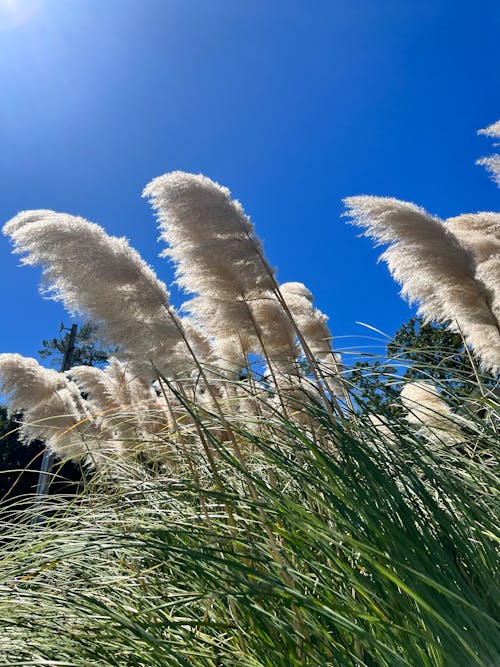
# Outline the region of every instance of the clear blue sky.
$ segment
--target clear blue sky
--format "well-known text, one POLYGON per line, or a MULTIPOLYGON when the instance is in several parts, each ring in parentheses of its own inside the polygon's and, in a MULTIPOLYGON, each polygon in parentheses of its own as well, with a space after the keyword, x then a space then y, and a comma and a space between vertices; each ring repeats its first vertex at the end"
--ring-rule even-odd
MULTIPOLYGON (((158 256, 157 231, 147 203, 139 195, 150 178, 175 169, 204 173, 230 188, 251 216, 281 281, 303 281, 315 295, 317 305, 330 315, 331 331, 340 337, 361 332, 355 322, 361 320, 392 334, 410 315, 384 265, 376 263, 377 251, 341 218, 343 196, 359 194, 389 195, 412 201, 443 217, 476 210, 498 210, 499 192, 474 161, 491 150, 491 143, 475 132, 500 118, 500 3, 496 0, 199 0, 0 0, 0 220, 2 224, 21 209, 48 208, 80 215, 104 226, 110 234, 127 236, 164 281, 170 282, 173 271, 158 256)), ((18 267, 19 258, 11 254, 8 239, 0 237, 0 275, 2 290, 1 351, 35 355, 42 338, 54 335, 61 321, 71 322, 60 305, 42 299, 38 293, 39 270, 18 267)))

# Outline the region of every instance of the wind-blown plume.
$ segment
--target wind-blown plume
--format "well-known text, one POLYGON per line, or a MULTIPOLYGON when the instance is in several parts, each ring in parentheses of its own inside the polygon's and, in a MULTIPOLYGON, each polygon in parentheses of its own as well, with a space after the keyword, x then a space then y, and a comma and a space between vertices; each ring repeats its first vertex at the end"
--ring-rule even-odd
POLYGON ((52 298, 62 301, 70 311, 83 314, 97 323, 102 337, 121 348, 123 356, 132 362, 136 370, 148 377, 153 377, 152 364, 168 377, 187 373, 187 368, 192 362, 186 348, 175 347, 182 341, 181 328, 170 306, 166 287, 125 239, 109 236, 101 227, 82 218, 48 211, 29 211, 17 215, 3 227, 3 231, 13 239, 16 253, 26 253, 22 263, 32 265, 41 264, 43 268, 43 291, 52 298))
POLYGON ((34 209, 36 210, 22 211, 12 218, 4 225, 3 232, 11 236, 19 229, 25 225, 34 222, 38 222, 49 216, 53 215, 53 211, 45 209, 34 209))
POLYGON ((154 179, 144 190, 144 196, 150 199, 158 215, 161 237, 169 245, 163 254, 175 263, 178 284, 187 292, 196 295, 184 307, 202 325, 207 334, 219 341, 223 341, 224 355, 234 352, 236 356, 221 361, 232 373, 250 351, 262 355, 265 349, 269 356, 289 369, 296 353, 292 326, 284 315, 282 306, 274 295, 275 283, 273 271, 264 257, 261 243, 254 233, 253 225, 245 214, 239 202, 231 200, 229 190, 201 175, 174 172, 154 179))
MULTIPOLYGON (((129 452, 137 450, 137 442, 147 443, 151 436, 164 428, 168 421, 168 415, 165 402, 158 397, 152 386, 140 378, 133 375, 124 363, 112 356, 107 367, 103 369, 87 366, 72 367, 67 374, 87 397, 86 403, 90 406, 95 420, 111 433, 120 451, 121 456, 126 456, 129 452)), ((148 447, 140 447, 141 452, 148 447)))
POLYGON ((354 224, 366 229, 365 234, 375 240, 377 245, 386 243, 391 244, 381 256, 387 263, 392 275, 402 286, 402 295, 411 302, 419 302, 418 313, 426 319, 441 322, 451 321, 452 329, 458 326, 486 368, 496 372, 500 371, 500 326, 489 303, 489 293, 484 283, 476 278, 476 262, 473 252, 462 244, 440 220, 429 215, 420 207, 391 198, 362 196, 346 198, 348 214, 354 224))
POLYGON ((34 359, 24 357, 18 354, 0 354, 0 388, 7 396, 10 414, 15 415, 22 412, 23 416, 19 438, 27 444, 36 439, 42 439, 58 456, 78 459, 89 455, 89 444, 96 434, 91 420, 76 385, 68 381, 64 374, 43 367, 34 359))
MULTIPOLYGON (((500 188, 500 154, 496 153, 477 161, 477 164, 483 165, 500 188)), ((477 132, 493 138, 500 138, 500 119, 497 122, 477 132)), ((495 147, 500 144, 494 143, 495 147)))
POLYGON ((444 444, 453 445, 464 441, 464 434, 454 420, 454 416, 450 408, 442 398, 434 385, 423 381, 407 382, 402 389, 400 396, 403 404, 407 411, 406 420, 418 427, 420 432, 434 441, 437 439, 444 444))
POLYGON ((67 375, 80 387, 81 391, 88 395, 88 402, 92 404, 96 411, 104 411, 123 408, 145 409, 148 405, 153 403, 157 404, 157 398, 152 386, 140 378, 135 376, 128 370, 127 365, 116 358, 111 356, 108 366, 104 369, 88 366, 76 366, 67 371, 67 375))
POLYGON ((287 307, 301 334, 305 344, 325 373, 339 373, 340 356, 334 353, 331 346, 332 336, 327 324, 328 317, 319 310, 313 306, 313 297, 311 293, 302 283, 296 282, 283 283, 279 288, 287 307))
POLYGON ((487 300, 496 318, 500 323, 500 214, 493 212, 480 212, 475 214, 465 214, 446 220, 446 228, 451 231, 461 244, 472 252, 475 260, 475 277, 484 284, 487 295, 487 300))
POLYGON ((398 439, 395 434, 390 421, 385 415, 379 415, 375 413, 367 413, 366 416, 370 424, 381 439, 388 445, 392 447, 398 447, 398 439))

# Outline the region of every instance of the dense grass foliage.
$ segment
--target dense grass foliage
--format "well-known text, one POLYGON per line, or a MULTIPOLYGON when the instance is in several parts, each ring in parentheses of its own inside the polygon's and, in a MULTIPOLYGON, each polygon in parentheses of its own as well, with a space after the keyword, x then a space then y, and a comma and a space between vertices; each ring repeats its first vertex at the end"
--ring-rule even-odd
POLYGON ((1 612, 0 665, 134 666, 254 666, 277 667, 310 665, 383 666, 495 666, 500 658, 497 505, 498 482, 493 464, 498 448, 498 403, 490 393, 470 404, 461 422, 465 443, 452 447, 431 439, 391 411, 375 420, 366 409, 355 415, 322 401, 305 400, 295 413, 283 408, 269 390, 257 394, 249 381, 249 393, 260 406, 263 418, 242 419, 237 409, 223 415, 185 401, 204 447, 180 445, 168 467, 150 462, 103 469, 78 498, 50 497, 44 505, 45 522, 31 527, 32 507, 27 503, 24 523, 16 506, 9 526, 4 521, 0 597, 1 612))

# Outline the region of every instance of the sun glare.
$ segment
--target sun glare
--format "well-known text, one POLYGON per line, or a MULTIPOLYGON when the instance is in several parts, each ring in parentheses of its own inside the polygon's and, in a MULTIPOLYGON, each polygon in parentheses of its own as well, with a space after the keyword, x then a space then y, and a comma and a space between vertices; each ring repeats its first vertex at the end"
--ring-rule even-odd
POLYGON ((41 7, 41 0, 0 0, 0 31, 5 31, 19 26, 29 21, 37 14, 41 7))

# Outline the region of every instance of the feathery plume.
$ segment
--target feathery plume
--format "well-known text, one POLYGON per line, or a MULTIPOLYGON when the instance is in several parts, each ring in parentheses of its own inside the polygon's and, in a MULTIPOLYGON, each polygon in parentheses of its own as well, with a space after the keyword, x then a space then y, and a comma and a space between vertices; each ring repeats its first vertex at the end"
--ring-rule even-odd
POLYGON ((316 360, 324 373, 338 374, 340 361, 340 356, 334 353, 331 346, 332 336, 327 324, 328 317, 319 310, 313 306, 313 297, 311 293, 302 283, 296 282, 283 283, 279 288, 286 305, 302 336, 305 343, 316 360))
POLYGON ((89 455, 87 439, 91 440, 94 434, 88 412, 76 386, 67 379, 64 374, 42 367, 35 359, 23 357, 21 354, 0 354, 0 388, 7 396, 10 414, 24 413, 20 433, 20 439, 27 444, 36 439, 42 439, 58 456, 78 459, 89 455))
POLYGON ((287 417, 308 430, 317 438, 322 434, 325 435, 324 430, 314 415, 314 411, 319 406, 323 405, 323 399, 316 382, 306 377, 295 376, 290 374, 278 376, 277 381, 277 393, 273 398, 271 403, 278 412, 285 407, 287 413, 287 417))
POLYGON ((383 415, 378 415, 375 413, 368 413, 367 416, 369 422, 383 441, 387 444, 397 448, 398 445, 398 440, 391 426, 391 422, 383 415))
POLYGON ((403 405, 407 409, 406 421, 419 427, 419 431, 434 441, 437 439, 446 445, 454 445, 464 441, 464 435, 454 420, 454 416, 450 408, 440 395, 436 387, 428 382, 419 381, 415 382, 407 382, 402 389, 400 394, 403 405))
POLYGON ((242 334, 238 335, 220 336, 212 340, 213 368, 214 374, 222 378, 233 379, 238 379, 248 364, 247 352, 251 347, 247 338, 242 334))
MULTIPOLYGON (((477 164, 484 166, 489 173, 491 177, 497 184, 500 188, 500 154, 496 153, 477 161, 477 164)), ((482 134, 494 138, 500 138, 500 120, 499 120, 486 128, 479 130, 478 134, 482 134)), ((494 143, 493 146, 498 146, 498 143, 494 143)))
MULTIPOLYGON (((259 342, 270 367, 271 375, 280 376, 297 376, 301 375, 297 360, 299 352, 295 339, 295 331, 289 316, 274 293, 267 292, 249 303, 253 319, 259 332, 259 342)), ((261 351, 258 347, 256 351, 261 351)))
POLYGON ((24 226, 33 222, 37 222, 53 214, 53 211, 45 209, 38 209, 36 210, 22 211, 8 221, 3 228, 3 233, 7 235, 11 236, 19 229, 24 226))
POLYGON ((157 396, 151 385, 138 377, 134 377, 125 363, 121 362, 115 357, 110 357, 108 366, 104 369, 88 366, 75 366, 65 373, 79 386, 81 391, 88 395, 88 401, 97 412, 128 407, 142 409, 152 403, 157 403, 157 396))
POLYGON ((353 224, 366 228, 365 235, 375 239, 377 245, 388 243, 388 247, 379 259, 385 260, 393 277, 402 285, 402 295, 411 302, 419 302, 419 312, 427 321, 433 320, 441 322, 452 321, 451 327, 458 326, 486 368, 497 373, 500 369, 500 327, 488 301, 488 292, 483 282, 475 278, 476 266, 474 255, 470 249, 463 246, 443 223, 413 204, 390 198, 362 196, 346 198, 345 202, 353 224))
POLYGON ((157 213, 162 238, 168 247, 162 254, 170 258, 176 265, 177 283, 187 292, 195 295, 184 307, 212 338, 224 342, 223 367, 233 369, 251 352, 263 354, 265 350, 278 363, 288 367, 296 352, 292 327, 283 315, 281 305, 273 293, 275 286, 274 273, 264 256, 261 243, 254 233, 254 228, 239 202, 231 199, 229 190, 201 175, 174 172, 156 178, 146 186, 143 195, 149 199, 157 213), (236 355, 228 360, 227 355, 232 350, 236 355))
POLYGON ((145 443, 139 450, 150 449, 146 445, 153 435, 164 429, 169 422, 166 403, 158 397, 152 386, 139 377, 134 377, 126 365, 112 356, 107 367, 103 369, 87 366, 72 367, 66 374, 77 384, 81 391, 87 395, 87 402, 96 421, 105 429, 111 433, 122 458, 137 451, 137 443, 145 443))
POLYGON ((62 301, 70 312, 83 314, 97 322, 102 337, 121 348, 123 356, 131 361, 139 372, 146 377, 153 377, 152 364, 168 377, 184 373, 191 362, 186 347, 181 351, 176 345, 182 341, 181 328, 170 306, 166 287, 125 239, 109 236, 101 227, 82 218, 48 211, 28 211, 17 216, 5 225, 3 231, 13 239, 16 253, 26 253, 22 263, 30 265, 42 264, 43 270, 43 291, 51 298, 62 301))
POLYGON ((451 231, 461 244, 472 252, 475 260, 475 276, 485 287, 488 302, 496 318, 500 323, 500 214, 493 212, 481 212, 474 214, 466 214, 447 219, 445 223, 446 228, 451 231))

